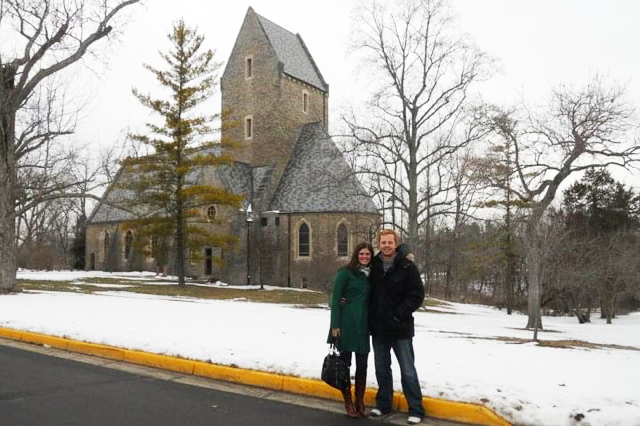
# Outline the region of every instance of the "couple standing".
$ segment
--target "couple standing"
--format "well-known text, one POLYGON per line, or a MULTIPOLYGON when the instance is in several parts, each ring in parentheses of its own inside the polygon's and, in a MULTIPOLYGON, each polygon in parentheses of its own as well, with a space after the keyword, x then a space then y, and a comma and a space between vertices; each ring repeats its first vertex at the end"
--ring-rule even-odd
POLYGON ((424 290, 418 269, 408 255, 405 244, 398 246, 398 236, 394 230, 384 229, 378 235, 379 252, 375 257, 372 245, 365 242, 359 244, 354 251, 349 263, 337 273, 333 287, 331 301, 331 323, 330 338, 339 338, 336 345, 347 365, 351 365, 352 353, 355 353, 356 364, 355 385, 355 405, 352 399, 350 385, 343 393, 347 416, 355 418, 368 416, 363 400, 366 387, 367 363, 369 349, 369 331, 372 337, 378 391, 376 397, 376 407, 370 411, 371 417, 380 417, 390 413, 393 395, 393 382, 391 366, 391 348, 393 350, 400 366, 402 388, 409 405, 408 424, 419 424, 425 414, 422 404, 422 394, 415 366, 413 346, 414 324, 412 313, 422 306, 424 298, 424 290))

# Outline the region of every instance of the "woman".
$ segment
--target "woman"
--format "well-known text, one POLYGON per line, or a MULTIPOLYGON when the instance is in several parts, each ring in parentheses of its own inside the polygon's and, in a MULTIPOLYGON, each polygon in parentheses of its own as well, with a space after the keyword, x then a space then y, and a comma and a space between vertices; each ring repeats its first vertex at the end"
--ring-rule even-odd
POLYGON ((352 418, 367 417, 368 413, 365 408, 363 400, 366 387, 367 363, 369 348, 368 311, 370 287, 368 280, 370 269, 370 263, 373 256, 373 248, 370 243, 362 242, 356 247, 348 264, 339 270, 334 280, 331 301, 331 328, 328 343, 336 340, 336 345, 347 365, 351 366, 352 353, 355 353, 356 364, 355 385, 355 407, 352 399, 350 382, 343 394, 347 416, 352 418))

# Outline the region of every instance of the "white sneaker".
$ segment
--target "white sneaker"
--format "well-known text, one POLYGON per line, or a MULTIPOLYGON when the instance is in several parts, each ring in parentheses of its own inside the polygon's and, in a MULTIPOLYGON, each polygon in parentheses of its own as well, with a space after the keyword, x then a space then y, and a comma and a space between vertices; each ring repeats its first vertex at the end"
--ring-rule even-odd
POLYGON ((407 419, 407 423, 413 425, 418 424, 422 422, 422 420, 420 417, 414 416, 409 416, 407 419))
POLYGON ((376 408, 373 408, 369 413, 371 417, 382 417, 383 415, 383 414, 380 409, 376 408))

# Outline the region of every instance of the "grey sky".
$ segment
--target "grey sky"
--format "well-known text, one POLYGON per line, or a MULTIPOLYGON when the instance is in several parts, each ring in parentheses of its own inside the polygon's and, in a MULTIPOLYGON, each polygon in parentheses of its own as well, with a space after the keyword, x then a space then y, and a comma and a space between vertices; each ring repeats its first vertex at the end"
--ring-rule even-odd
MULTIPOLYGON (((95 145, 110 146, 125 128, 141 129, 148 115, 131 94, 133 85, 144 91, 153 91, 156 87, 150 74, 141 67, 143 62, 162 67, 157 51, 167 48, 166 35, 175 19, 182 17, 188 24, 197 26, 206 38, 206 45, 217 50, 217 59, 226 62, 248 7, 252 6, 257 13, 295 33, 300 33, 330 87, 330 122, 336 123, 339 109, 358 95, 366 81, 366 73, 357 72, 356 66, 347 55, 351 18, 356 0, 326 0, 322 2, 303 0, 238 0, 221 2, 188 0, 147 0, 145 5, 138 8, 126 28, 119 44, 109 53, 109 69, 102 69, 87 80, 89 106, 78 129, 77 139, 95 145)), ((640 108, 640 57, 637 46, 640 39, 640 2, 628 0, 593 1, 589 0, 453 0, 459 16, 459 26, 471 36, 479 47, 499 61, 500 73, 482 87, 482 98, 505 104, 517 103, 521 96, 531 102, 538 102, 557 83, 584 84, 595 73, 605 74, 609 79, 628 84, 630 102, 640 108)), ((219 109, 219 97, 211 108, 219 109)))

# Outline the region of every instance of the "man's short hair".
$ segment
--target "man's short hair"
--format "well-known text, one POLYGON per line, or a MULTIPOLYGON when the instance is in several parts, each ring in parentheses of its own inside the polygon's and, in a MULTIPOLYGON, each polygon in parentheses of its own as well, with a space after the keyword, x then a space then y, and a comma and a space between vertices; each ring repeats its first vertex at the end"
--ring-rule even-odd
POLYGON ((378 237, 377 239, 378 245, 380 245, 381 237, 384 235, 393 235, 397 246, 399 243, 399 239, 398 235, 396 231, 392 229, 383 229, 378 233, 378 237))

